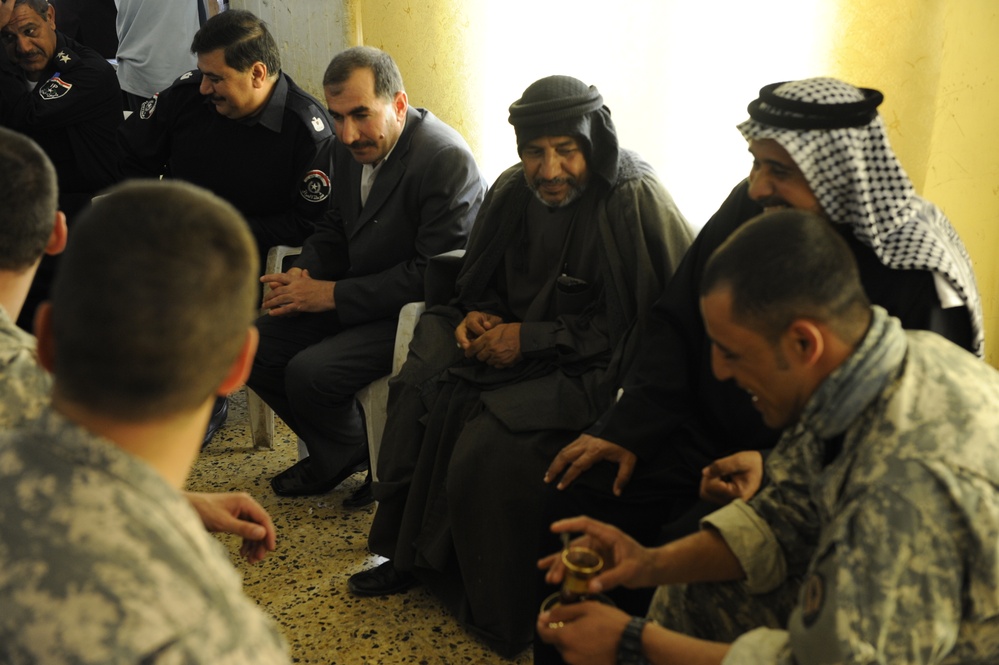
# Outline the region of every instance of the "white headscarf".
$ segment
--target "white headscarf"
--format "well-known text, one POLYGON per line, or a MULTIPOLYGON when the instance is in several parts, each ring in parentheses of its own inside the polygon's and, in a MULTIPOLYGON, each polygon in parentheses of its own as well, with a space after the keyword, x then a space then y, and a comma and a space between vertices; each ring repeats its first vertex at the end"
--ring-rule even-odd
POLYGON ((943 278, 970 312, 973 340, 972 349, 981 357, 984 352, 984 334, 981 304, 969 254, 953 226, 936 206, 916 195, 912 184, 890 146, 883 121, 875 110, 884 97, 877 90, 861 89, 833 78, 816 78, 770 85, 760 90, 760 97, 749 105, 750 119, 737 126, 746 140, 772 139, 782 146, 800 169, 824 212, 833 222, 849 224, 857 238, 872 249, 883 264, 891 268, 925 270, 943 278))

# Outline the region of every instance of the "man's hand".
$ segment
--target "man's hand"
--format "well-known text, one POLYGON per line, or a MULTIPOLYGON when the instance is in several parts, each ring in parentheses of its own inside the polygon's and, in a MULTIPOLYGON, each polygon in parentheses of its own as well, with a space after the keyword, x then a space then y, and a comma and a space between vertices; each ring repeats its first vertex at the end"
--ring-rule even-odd
POLYGON ((622 634, 630 619, 629 615, 616 608, 592 601, 557 607, 538 616, 537 635, 544 641, 556 647, 565 662, 571 665, 603 665, 616 662, 616 653, 622 634))
POLYGON ((465 351, 465 358, 474 358, 492 367, 499 368, 511 367, 522 359, 522 355, 520 351, 520 323, 501 323, 472 340, 465 351))
POLYGON ((557 488, 561 490, 569 486, 573 481, 597 462, 605 460, 619 464, 612 490, 615 496, 620 496, 630 479, 637 461, 637 456, 624 448, 609 441, 586 434, 582 435, 561 450, 551 463, 544 477, 544 482, 552 483, 564 470, 564 474, 558 482, 557 488))
POLYGON ((455 330, 455 338, 458 346, 466 352, 466 357, 470 357, 467 353, 469 348, 473 341, 490 330, 503 323, 502 318, 496 315, 478 311, 473 311, 468 313, 455 330))
MULTIPOLYGON (((656 585, 655 557, 652 550, 646 548, 614 526, 586 517, 576 517, 557 521, 550 526, 553 533, 583 533, 583 536, 573 541, 572 545, 593 549, 603 558, 604 564, 602 571, 589 581, 588 589, 590 593, 597 594, 616 587, 637 588, 656 585)), ((565 573, 560 551, 538 560, 538 569, 548 569, 545 578, 547 583, 555 585, 561 584, 565 573)))
POLYGON ((283 316, 305 312, 321 312, 335 309, 334 289, 335 282, 312 279, 307 270, 292 268, 284 273, 266 274, 259 280, 270 287, 261 305, 273 316, 283 316))
POLYGON ((198 513, 207 530, 211 532, 230 533, 241 537, 243 541, 239 554, 252 564, 258 562, 276 548, 276 531, 270 516, 263 507, 247 494, 242 492, 224 493, 200 493, 186 492, 185 494, 192 506, 198 513))
POLYGON ((747 501, 755 495, 762 483, 764 468, 762 454, 757 451, 743 451, 717 460, 702 470, 702 477, 700 485, 700 495, 702 499, 717 504, 724 505, 738 498, 747 501))

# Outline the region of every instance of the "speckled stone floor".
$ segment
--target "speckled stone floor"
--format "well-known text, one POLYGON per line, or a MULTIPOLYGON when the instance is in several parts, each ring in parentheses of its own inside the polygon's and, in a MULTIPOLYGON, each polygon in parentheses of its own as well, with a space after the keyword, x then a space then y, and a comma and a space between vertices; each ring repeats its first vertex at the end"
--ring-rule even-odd
POLYGON ((231 396, 229 420, 195 464, 188 488, 199 491, 241 490, 250 493, 270 512, 278 532, 277 550, 260 564, 250 565, 238 559, 239 540, 231 536, 219 536, 229 548, 236 566, 243 572, 245 591, 276 619, 290 645, 292 659, 297 663, 346 665, 411 663, 422 664, 504 664, 525 665, 531 662, 529 649, 512 661, 500 657, 463 630, 438 601, 420 586, 395 597, 355 598, 347 590, 347 577, 382 561, 366 549, 366 537, 375 507, 351 511, 341 507, 341 501, 363 481, 363 474, 357 474, 336 490, 321 497, 277 498, 267 480, 296 460, 295 436, 278 418, 273 450, 254 450, 251 443, 243 391, 231 396))

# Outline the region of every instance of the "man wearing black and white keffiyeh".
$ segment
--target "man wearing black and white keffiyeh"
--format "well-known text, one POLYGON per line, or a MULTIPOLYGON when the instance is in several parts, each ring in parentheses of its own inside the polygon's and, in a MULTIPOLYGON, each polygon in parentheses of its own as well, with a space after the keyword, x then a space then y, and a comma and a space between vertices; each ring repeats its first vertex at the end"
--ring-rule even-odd
MULTIPOLYGON (((645 543, 658 541, 663 524, 686 511, 697 499, 704 466, 735 452, 771 448, 779 433, 764 426, 749 394, 731 382, 720 382, 712 376, 710 343, 701 320, 697 295, 704 264, 713 252, 734 230, 765 209, 785 207, 813 210, 829 220, 852 249, 867 296, 900 320, 904 328, 933 330, 981 357, 984 347, 981 305, 968 253, 951 224, 935 205, 919 197, 891 148, 878 109, 883 94, 826 77, 768 85, 749 106, 750 119, 738 126, 755 160, 749 178, 738 185, 700 233, 654 309, 643 344, 642 362, 635 365, 623 385, 623 394, 596 424, 560 452, 549 468, 546 480, 564 491, 549 493, 551 517, 585 513, 615 524, 645 543)), ((757 477, 749 487, 730 481, 720 489, 725 498, 750 495, 761 481, 757 477)), ((741 481, 740 467, 727 480, 741 481)))

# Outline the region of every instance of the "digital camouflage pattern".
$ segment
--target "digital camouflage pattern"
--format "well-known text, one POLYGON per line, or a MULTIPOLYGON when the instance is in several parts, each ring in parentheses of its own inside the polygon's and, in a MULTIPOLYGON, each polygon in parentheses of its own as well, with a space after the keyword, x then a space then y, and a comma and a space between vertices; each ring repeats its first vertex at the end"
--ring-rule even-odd
POLYGON ((820 386, 809 402, 799 424, 787 430, 766 465, 770 484, 747 504, 737 500, 704 520, 719 530, 742 563, 748 577, 744 583, 660 589, 649 613, 664 624, 712 639, 735 640, 725 663, 999 663, 999 372, 934 333, 905 331, 877 306, 870 331, 859 349, 820 386), (842 451, 826 450, 841 439, 842 451))
POLYGON ((0 663, 148 663, 277 664, 289 662, 285 643, 271 620, 243 594, 241 580, 220 543, 209 534, 183 494, 171 487, 153 468, 46 408, 40 417, 17 432, 0 434, 0 663))
POLYGON ((50 377, 37 363, 35 338, 17 327, 4 308, 0 304, 0 431, 6 431, 38 416, 47 403, 50 386, 50 377))

